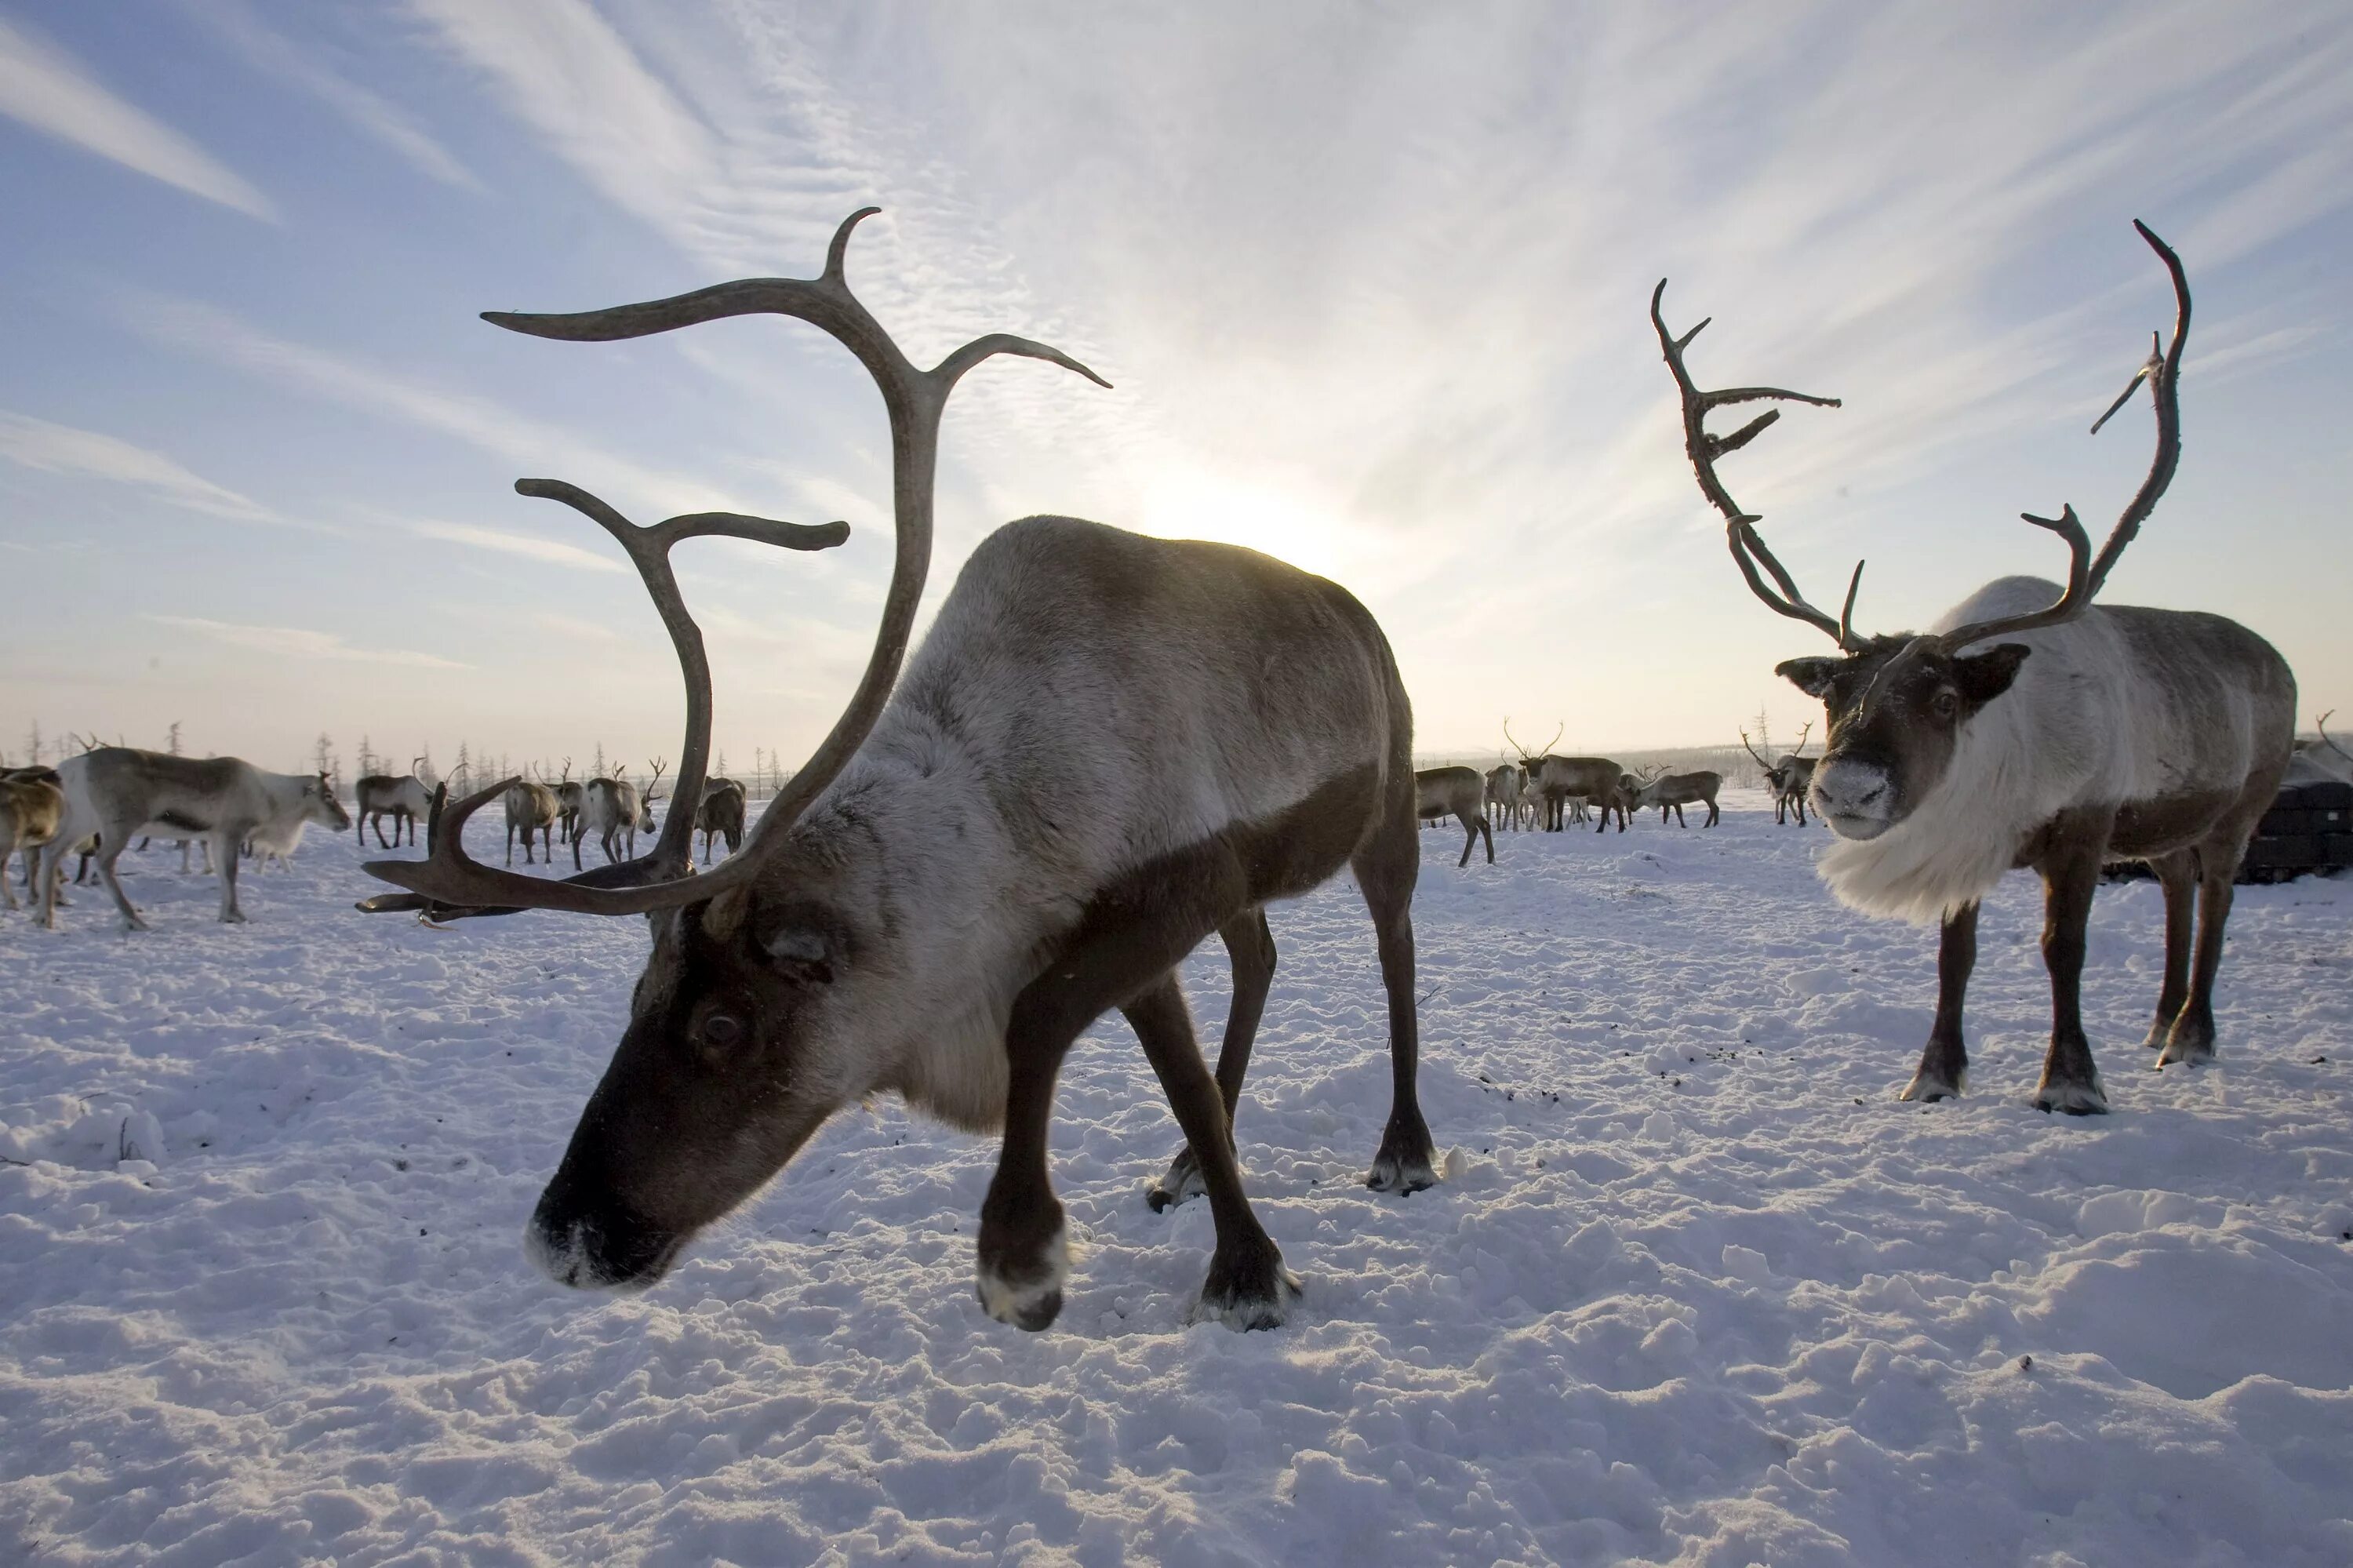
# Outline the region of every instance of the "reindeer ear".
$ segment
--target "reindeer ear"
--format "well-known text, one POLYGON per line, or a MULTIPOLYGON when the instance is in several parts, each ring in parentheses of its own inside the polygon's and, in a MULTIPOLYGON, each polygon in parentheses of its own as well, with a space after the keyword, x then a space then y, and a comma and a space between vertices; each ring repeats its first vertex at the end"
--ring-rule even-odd
POLYGON ((1807 694, 1820 699, 1827 694, 1831 678, 1843 660, 1827 657, 1810 657, 1786 661, 1776 666, 1775 673, 1789 681, 1807 694))
POLYGON ((1958 657, 1954 661, 1956 680, 1965 699, 1972 708, 1980 707, 2009 690, 2031 649, 2023 643, 2000 643, 1981 652, 1958 657))
POLYGON ((723 940, 733 937, 741 927, 749 906, 750 890, 747 886, 729 887, 701 906, 700 925, 703 931, 713 938, 723 940))

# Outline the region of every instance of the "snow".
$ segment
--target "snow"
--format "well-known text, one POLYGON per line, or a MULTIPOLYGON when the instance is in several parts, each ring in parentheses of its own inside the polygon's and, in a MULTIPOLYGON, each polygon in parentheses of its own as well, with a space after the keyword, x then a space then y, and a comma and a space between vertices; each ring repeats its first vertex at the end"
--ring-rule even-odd
MULTIPOLYGON (((1934 1002, 1934 937, 1841 910, 1812 874, 1826 832, 1776 826, 1758 796, 1730 796, 1721 829, 1497 835, 1499 864, 1455 870, 1455 831, 1428 832, 1419 900, 1426 1103, 1447 1184, 1401 1200, 1360 1187, 1388 1107, 1384 1017, 1368 922, 1345 879, 1271 916, 1282 958, 1238 1131, 1256 1206, 1307 1290, 1288 1328, 1250 1335, 1185 1321, 1211 1245, 1205 1202, 1155 1215, 1143 1195, 1177 1140, 1147 1065, 1116 1022, 1092 1032, 1064 1072, 1053 1150, 1075 1256, 1060 1321, 1034 1337, 989 1322, 974 1298, 972 1234, 994 1147, 878 1105, 845 1113, 771 1188, 643 1297, 565 1293, 527 1267, 519 1233, 617 1034, 645 940, 642 924, 534 914, 438 931, 349 908, 365 885, 349 837, 312 834, 286 874, 248 875, 244 928, 215 925, 213 888, 161 852, 125 859, 156 929, 130 938, 87 889, 50 934, 13 916, 0 937, 0 1562, 1271 1563, 1479 1563, 2341 1564, 2353 1559, 2353 884, 2241 889, 2219 1002, 2220 1062, 2156 1074, 2140 1044, 2158 981, 2159 891, 2145 882, 2101 891, 2084 1003, 2116 1114, 2075 1120, 2029 1108, 2047 1017, 2037 888, 2020 874, 1989 902, 1970 1010, 1971 1094, 1955 1104, 1900 1105, 1934 1002)), ((1187 972, 1205 1036, 1223 1018, 1223 955, 1212 942, 1187 972)))

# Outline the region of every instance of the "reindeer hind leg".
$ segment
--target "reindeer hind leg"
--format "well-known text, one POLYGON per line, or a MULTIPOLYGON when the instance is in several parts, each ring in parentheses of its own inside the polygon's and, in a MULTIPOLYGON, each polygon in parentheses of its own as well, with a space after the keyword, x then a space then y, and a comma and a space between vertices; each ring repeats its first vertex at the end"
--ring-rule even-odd
POLYGON ((1433 1145, 1417 1099, 1418 1021, 1414 980, 1415 955, 1410 905, 1419 868, 1409 767, 1404 771, 1404 790, 1390 800, 1384 818, 1350 862, 1374 925, 1388 1012, 1393 1082, 1392 1107, 1366 1185, 1380 1192, 1410 1193, 1438 1183, 1432 1163, 1433 1145))
MULTIPOLYGON (((1261 906, 1249 910, 1219 929, 1229 955, 1232 979, 1231 1001, 1215 1076, 1226 1114, 1229 1141, 1242 1086, 1276 965, 1277 952, 1261 906)), ((1147 1201, 1156 1213, 1206 1192, 1200 1162, 1187 1137, 1165 1174, 1146 1190, 1147 1201)))

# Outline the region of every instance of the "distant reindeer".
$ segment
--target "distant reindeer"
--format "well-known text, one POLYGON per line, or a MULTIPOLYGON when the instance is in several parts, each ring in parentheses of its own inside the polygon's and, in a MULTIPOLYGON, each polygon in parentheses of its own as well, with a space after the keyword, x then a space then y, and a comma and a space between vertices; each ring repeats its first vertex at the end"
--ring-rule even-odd
POLYGON ((714 838, 723 838, 730 855, 742 846, 746 813, 746 792, 744 785, 731 779, 718 778, 706 780, 695 818, 695 830, 702 834, 702 863, 710 864, 714 838))
POLYGON ((2313 741, 2298 740, 2284 783, 2296 784, 2317 782, 2353 782, 2353 757, 2327 734, 2326 725, 2335 709, 2321 713, 2315 722, 2319 739, 2313 741))
POLYGON ((299 846, 307 824, 307 819, 298 817, 288 821, 267 823, 256 828, 247 840, 245 847, 254 859, 257 873, 268 870, 273 863, 290 871, 291 855, 299 846))
POLYGON ((2181 262, 2146 225, 2135 225, 2169 273, 2178 306, 2176 328, 2092 429, 2096 432, 2146 380, 2156 408, 2157 449, 2148 472, 2096 556, 2071 505, 2055 519, 2024 516, 2065 541, 2071 559, 2066 585, 2004 577, 1971 594, 1925 635, 1862 636, 1852 624, 1860 563, 1837 618, 1810 606, 1716 476, 1714 464, 1778 418, 1774 408, 1723 438, 1704 429, 1704 414, 1719 406, 1769 399, 1837 406, 1837 400, 1758 387, 1701 392, 1683 367, 1683 352, 1705 322, 1679 338, 1669 333, 1654 291, 1651 317, 1682 398, 1687 452, 1704 496, 1726 517, 1730 548, 1751 590, 1778 613, 1808 622, 1837 641, 1840 656, 1788 660, 1777 672, 1825 704, 1831 730, 1810 787, 1814 807, 1841 840, 1820 860, 1820 873, 1841 900, 1868 912, 1942 925, 1939 1002, 1921 1064, 1902 1098, 1936 1101, 1964 1087, 1963 999, 1975 959, 1978 903, 2013 865, 2036 870, 2045 885, 2044 955, 2052 990, 2052 1030, 2036 1106, 2082 1115, 2108 1109, 2079 1008, 2086 925, 2104 862, 2144 860, 2163 885, 2166 910, 2165 974, 2147 1040, 2160 1065, 2210 1059, 2215 1046, 2211 999, 2239 862, 2258 820, 2274 798, 2293 751, 2295 685, 2285 662, 2261 637, 2218 615, 2092 603, 2115 564, 2168 486, 2179 457, 2179 372, 2191 310, 2181 262))
POLYGON ((237 905, 237 882, 241 847, 259 830, 275 839, 297 821, 317 821, 340 832, 352 824, 325 774, 270 774, 234 758, 194 759, 127 747, 101 747, 66 760, 58 768, 67 804, 62 826, 42 853, 43 925, 54 927, 58 873, 68 848, 94 832, 99 836, 98 872, 130 929, 147 928, 120 884, 114 865, 125 848, 141 832, 207 838, 221 884, 220 920, 235 923, 247 919, 237 905))
POLYGON ((66 802, 59 774, 53 768, 34 766, 0 771, 0 895, 5 895, 5 907, 13 911, 19 907, 9 874, 10 861, 22 851, 28 894, 34 890, 33 870, 37 852, 56 838, 64 817, 66 802))
POLYGON ((1721 818, 1716 798, 1724 776, 1711 769, 1683 773, 1662 773, 1641 783, 1636 797, 1637 809, 1658 807, 1663 822, 1671 809, 1679 826, 1688 826, 1683 818, 1683 806, 1694 803, 1704 803, 1708 810, 1703 827, 1715 827, 1721 818))
MULTIPOLYGON (((581 866, 580 842, 593 834, 606 853, 607 864, 634 858, 637 833, 654 832, 652 784, 643 796, 634 784, 618 777, 589 779, 584 792, 582 812, 573 843, 575 870, 581 866)), ((653 783, 659 783, 664 764, 654 764, 653 783)))
POLYGON ((1516 763, 1505 762, 1487 771, 1484 777, 1483 799, 1491 824, 1499 818, 1509 830, 1517 831, 1523 826, 1521 815, 1525 792, 1526 775, 1524 769, 1516 763))
POLYGON ((560 842, 569 844, 576 839, 578 819, 585 802, 586 784, 581 781, 572 780, 569 776, 573 759, 568 756, 563 759, 561 777, 548 786, 556 794, 559 809, 560 842))
POLYGON ((1457 867, 1466 866, 1483 833, 1488 864, 1495 861, 1491 825, 1482 810, 1485 779, 1476 769, 1463 765, 1416 771, 1417 815, 1425 821, 1453 816, 1465 829, 1467 840, 1457 867))
MULTIPOLYGON (((1632 799, 1634 782, 1614 760, 1598 758, 1567 758, 1527 751, 1512 736, 1505 722, 1505 737, 1521 754, 1523 766, 1527 769, 1530 789, 1536 793, 1543 806, 1546 831, 1563 832, 1567 819, 1567 801, 1581 797, 1599 813, 1596 832, 1607 831, 1612 810, 1617 814, 1620 832, 1626 831, 1628 809, 1632 799)), ((1553 738, 1556 743, 1564 724, 1553 738)))
POLYGON ((1766 786, 1775 798, 1778 823, 1786 823, 1793 808, 1798 825, 1806 824, 1806 801, 1815 768, 1815 759, 1804 758, 1801 755, 1810 731, 1810 720, 1801 730, 1797 752, 1783 756, 1778 764, 1768 764, 1749 742, 1744 728, 1740 731, 1743 747, 1760 768, 1766 786))
POLYGON ((369 826, 374 827, 381 847, 388 847, 383 832, 382 819, 389 814, 395 821, 395 833, 391 844, 398 844, 404 825, 407 832, 407 843, 416 844, 416 824, 426 816, 429 802, 429 793, 414 770, 424 763, 421 757, 413 761, 411 774, 404 776, 371 775, 355 781, 353 809, 360 821, 358 838, 363 839, 369 826))
POLYGON ((540 833, 547 863, 553 864, 553 837, 561 809, 554 789, 543 782, 523 778, 507 788, 501 796, 506 825, 506 863, 511 864, 516 832, 521 832, 527 864, 533 863, 532 839, 534 832, 540 833))

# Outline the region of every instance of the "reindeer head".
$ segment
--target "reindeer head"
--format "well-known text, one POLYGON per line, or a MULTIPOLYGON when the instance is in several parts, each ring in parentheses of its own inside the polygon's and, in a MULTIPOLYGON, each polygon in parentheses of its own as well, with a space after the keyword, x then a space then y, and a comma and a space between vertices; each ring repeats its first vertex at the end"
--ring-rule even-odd
POLYGON ((1660 313, 1665 281, 1653 291, 1651 320, 1682 397, 1687 454, 1704 494, 1727 519, 1729 548, 1751 591, 1778 613, 1810 623, 1837 641, 1840 655, 1787 660, 1776 672, 1826 705, 1829 737, 1811 777, 1812 801, 1835 832, 1847 839, 1872 840, 1904 821, 1943 783, 1969 719, 2009 690, 2032 650, 2024 643, 1994 641, 1998 637, 2061 624, 2080 617, 2170 482, 2180 450, 2176 382, 2191 310, 2186 277, 2178 257, 2146 225, 2135 227, 2168 268, 2179 311, 2170 346, 2157 348, 2092 429, 2094 434, 2146 379, 2156 406, 2158 446, 2150 471, 2096 556, 2072 505, 2054 519, 2022 514, 2024 521, 2061 535, 2070 551, 2066 587, 2050 603, 1924 635, 1862 635, 1853 629, 1852 613, 1863 564, 1858 562, 1836 620, 1809 603, 1755 528, 1760 518, 1739 508, 1715 472, 1715 459, 1742 447, 1778 418, 1780 409, 1769 409, 1726 437, 1707 433, 1704 417, 1716 407, 1756 401, 1788 401, 1838 408, 1840 401, 1761 386, 1703 392, 1683 366, 1683 354, 1708 320, 1677 338, 1660 313))
POLYGON ((337 832, 347 830, 351 824, 350 817, 336 797, 329 776, 322 771, 315 776, 315 780, 305 780, 302 789, 301 820, 317 823, 337 832))
POLYGON ((522 876, 473 862, 462 849, 464 821, 503 789, 505 780, 449 808, 424 861, 374 861, 366 870, 411 892, 368 900, 364 909, 411 909, 443 918, 536 908, 652 916, 654 941, 621 1041, 526 1229, 527 1251, 556 1279, 576 1286, 644 1287, 660 1277, 692 1235, 772 1177, 841 1102, 876 1084, 895 1044, 886 999, 907 991, 894 967, 870 858, 849 856, 836 822, 795 828, 849 762, 880 716, 905 655, 930 560, 939 420, 950 392, 968 370, 1000 353, 1046 360, 1109 385, 1058 349, 1005 334, 966 343, 929 371, 917 369, 847 287, 843 261, 853 228, 878 209, 862 209, 839 227, 819 278, 745 280, 651 302, 565 316, 491 314, 493 323, 543 337, 592 342, 637 337, 730 316, 767 312, 805 320, 841 342, 877 381, 891 425, 896 548, 873 651, 844 713, 764 814, 743 849, 711 874, 694 874, 691 842, 711 746, 711 677, 700 630, 685 606, 668 557, 681 538, 721 534, 806 551, 842 544, 847 524, 813 527, 716 512, 638 527, 577 487, 548 479, 518 481, 519 493, 564 501, 604 527, 629 555, 664 620, 685 676, 688 715, 673 810, 649 856, 556 881, 522 876))

